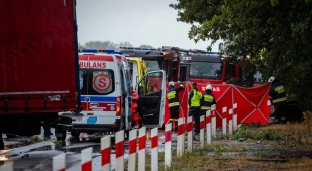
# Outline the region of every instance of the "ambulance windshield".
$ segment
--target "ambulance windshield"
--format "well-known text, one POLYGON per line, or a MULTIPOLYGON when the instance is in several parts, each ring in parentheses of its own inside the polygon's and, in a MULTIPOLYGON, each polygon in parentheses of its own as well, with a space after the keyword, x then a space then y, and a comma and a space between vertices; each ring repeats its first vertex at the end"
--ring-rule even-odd
POLYGON ((200 61, 201 62, 192 61, 191 64, 190 72, 190 76, 191 78, 208 79, 220 79, 221 77, 221 63, 215 63, 200 61))

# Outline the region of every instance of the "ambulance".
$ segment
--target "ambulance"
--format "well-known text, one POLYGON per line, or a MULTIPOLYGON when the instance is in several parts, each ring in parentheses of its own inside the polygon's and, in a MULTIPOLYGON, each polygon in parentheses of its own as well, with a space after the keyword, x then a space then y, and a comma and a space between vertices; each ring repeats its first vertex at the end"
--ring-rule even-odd
MULTIPOLYGON (((73 120, 71 132, 73 137, 79 139, 80 132, 89 134, 98 133, 114 133, 120 130, 128 131, 132 129, 130 125, 131 121, 131 114, 129 108, 129 99, 131 99, 131 94, 130 83, 132 82, 130 72, 130 67, 125 56, 122 55, 122 53, 111 50, 84 49, 79 52, 79 63, 80 69, 79 74, 82 112, 78 114, 66 112, 58 114, 70 116, 73 120)), ((147 73, 139 80, 135 86, 135 89, 139 92, 138 111, 142 120, 142 124, 147 128, 162 127, 164 120, 166 89, 165 71, 160 70, 147 73), (161 83, 162 87, 159 91, 155 92, 148 91, 148 83, 147 85, 149 77, 156 73, 162 75, 161 83)))

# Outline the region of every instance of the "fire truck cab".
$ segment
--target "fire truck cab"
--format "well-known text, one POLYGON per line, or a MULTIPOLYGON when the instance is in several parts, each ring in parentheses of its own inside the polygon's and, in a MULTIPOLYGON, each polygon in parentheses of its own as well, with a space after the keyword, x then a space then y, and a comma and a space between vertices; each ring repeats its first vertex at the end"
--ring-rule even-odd
MULTIPOLYGON (((166 82, 173 81, 175 82, 180 81, 186 81, 189 79, 190 61, 190 56, 188 56, 189 62, 185 61, 181 63, 181 59, 183 60, 187 59, 186 56, 188 51, 177 47, 166 46, 162 46, 162 48, 157 48, 124 47, 120 47, 121 51, 127 56, 134 58, 139 58, 143 60, 146 65, 147 71, 164 70, 166 71, 166 82)), ((156 74, 155 76, 150 78, 150 88, 152 89, 157 88, 157 82, 158 80, 156 74)))
POLYGON ((226 63, 225 61, 230 58, 230 56, 226 56, 221 54, 217 52, 208 52, 201 50, 191 50, 190 49, 189 54, 191 56, 192 60, 190 71, 190 81, 193 82, 202 83, 219 84, 223 84, 229 79, 235 77, 233 78, 238 78, 240 74, 240 68, 238 64, 226 63))
MULTIPOLYGON (((131 95, 130 82, 131 84, 130 66, 122 52, 116 52, 113 50, 82 49, 79 53, 80 75, 80 84, 82 111, 78 115, 73 113, 67 112, 58 113, 61 115, 65 115, 70 116, 73 120, 71 134, 75 137, 79 136, 82 132, 90 134, 97 132, 108 133, 113 133, 123 129, 127 131, 131 129, 131 113, 129 109, 129 99, 131 99, 131 95)), ((160 127, 163 125, 165 96, 165 72, 160 70, 156 71, 150 72, 142 76, 135 86, 136 90, 140 88, 138 85, 146 86, 148 78, 152 75, 158 75, 160 80, 160 89, 153 93, 146 91, 140 94, 140 99, 138 102, 138 106, 143 109, 140 112, 143 121, 143 125, 149 128, 160 127)))

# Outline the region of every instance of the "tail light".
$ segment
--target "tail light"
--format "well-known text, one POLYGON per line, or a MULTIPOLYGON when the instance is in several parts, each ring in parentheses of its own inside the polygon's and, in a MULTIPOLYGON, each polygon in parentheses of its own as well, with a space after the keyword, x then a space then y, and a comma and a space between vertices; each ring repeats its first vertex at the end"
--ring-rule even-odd
POLYGON ((117 103, 116 112, 116 116, 121 116, 121 96, 118 96, 117 99, 117 103))

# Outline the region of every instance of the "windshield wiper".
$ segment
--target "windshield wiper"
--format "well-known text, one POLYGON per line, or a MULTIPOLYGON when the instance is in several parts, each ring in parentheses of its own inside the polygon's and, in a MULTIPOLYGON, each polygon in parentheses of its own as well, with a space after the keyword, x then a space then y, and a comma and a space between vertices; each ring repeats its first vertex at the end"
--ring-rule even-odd
POLYGON ((202 75, 203 75, 195 65, 193 65, 198 72, 199 74, 200 72, 200 77, 202 80, 202 75))

